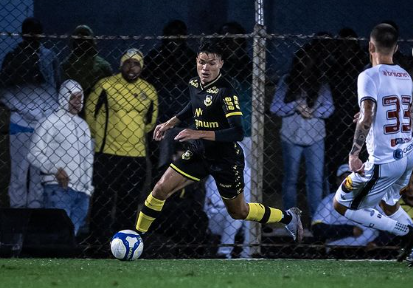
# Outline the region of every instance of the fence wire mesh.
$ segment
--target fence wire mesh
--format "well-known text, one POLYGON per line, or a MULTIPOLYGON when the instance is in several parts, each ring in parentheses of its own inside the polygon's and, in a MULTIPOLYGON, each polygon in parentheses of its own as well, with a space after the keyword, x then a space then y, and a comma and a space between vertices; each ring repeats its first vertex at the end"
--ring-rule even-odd
MULTIPOLYGON (((184 123, 170 131, 162 142, 153 142, 151 134, 155 124, 165 122, 186 106, 189 100, 188 81, 196 75, 196 52, 200 39, 218 39, 224 49, 224 63, 222 74, 231 81, 238 94, 243 113, 243 123, 246 137, 241 143, 246 159, 244 196, 249 202, 253 187, 260 187, 263 204, 286 209, 296 206, 302 208, 305 233, 304 242, 296 246, 281 225, 263 225, 259 227, 260 241, 255 243, 249 238, 258 236, 249 223, 231 219, 211 177, 180 190, 171 197, 145 237, 145 258, 213 257, 224 258, 249 257, 288 257, 307 258, 330 257, 355 258, 365 257, 390 259, 396 255, 399 239, 350 222, 337 214, 332 207, 333 194, 349 172, 346 163, 354 132, 352 120, 357 110, 357 75, 369 65, 367 49, 368 39, 360 38, 350 29, 343 29, 337 36, 324 33, 308 35, 265 35, 265 70, 254 72, 265 77, 265 91, 258 91, 260 98, 253 101, 253 59, 254 34, 248 34, 239 24, 231 23, 213 35, 185 35, 185 27, 177 20, 160 36, 95 36, 89 27, 80 25, 72 35, 44 35, 35 22, 25 30, 41 36, 2 32, 0 36, 3 43, 12 43, 2 51, 1 90, 0 188, 1 208, 58 208, 65 209, 74 226, 80 256, 109 257, 109 241, 116 231, 133 228, 145 198, 171 162, 182 156, 186 148, 172 139, 183 129, 194 124, 184 123), (71 100, 62 101, 66 94, 58 92, 63 80, 76 80, 84 90, 84 107, 79 114, 84 120, 73 120, 64 113, 56 112, 71 100), (134 58, 144 64, 138 82, 131 81, 136 71, 131 68, 122 72, 121 61, 126 49, 136 48, 143 52, 134 58), (258 134, 264 138, 262 167, 254 166, 253 137, 258 134), (253 105, 264 105, 264 131, 254 131, 255 124, 251 122, 253 105), (60 187, 65 176, 61 170, 65 171, 73 193, 60 187), (257 173, 263 173, 263 184, 252 181, 257 173), (94 153, 88 140, 89 126, 93 137, 94 153)), ((394 60, 411 73, 412 59, 399 51, 394 60)), ((409 49, 409 41, 400 41, 400 51, 409 49)), ((413 202, 404 198, 406 210, 412 209, 413 202)))

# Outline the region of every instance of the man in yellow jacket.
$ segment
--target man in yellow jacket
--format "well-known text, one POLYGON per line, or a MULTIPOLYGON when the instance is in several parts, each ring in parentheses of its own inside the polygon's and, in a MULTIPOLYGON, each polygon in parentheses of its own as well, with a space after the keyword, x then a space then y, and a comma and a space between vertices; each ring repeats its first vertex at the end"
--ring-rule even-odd
POLYGON ((136 220, 136 213, 139 196, 146 177, 146 155, 147 151, 146 134, 154 128, 158 113, 158 97, 155 88, 145 80, 139 78, 144 64, 142 53, 136 49, 130 49, 121 57, 120 66, 120 73, 100 80, 93 89, 86 104, 86 119, 90 127, 92 136, 95 140, 95 160, 93 181, 96 189, 92 201, 92 207, 90 220, 92 237, 101 244, 108 242, 112 233, 124 227, 133 225, 136 220))

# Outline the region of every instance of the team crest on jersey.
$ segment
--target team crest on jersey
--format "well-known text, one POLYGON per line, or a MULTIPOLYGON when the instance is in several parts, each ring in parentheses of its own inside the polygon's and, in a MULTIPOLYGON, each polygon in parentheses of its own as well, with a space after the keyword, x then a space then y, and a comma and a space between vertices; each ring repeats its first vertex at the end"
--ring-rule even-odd
POLYGON ((341 187, 344 192, 347 193, 351 192, 353 189, 352 180, 350 176, 347 176, 343 182, 341 187))
POLYGON ((212 103, 212 95, 207 95, 205 100, 204 101, 205 106, 207 106, 207 107, 211 105, 212 103))
POLYGON ((192 80, 190 80, 189 84, 195 87, 196 88, 200 87, 199 86, 198 81, 194 79, 192 80))
POLYGON ((188 160, 192 157, 193 153, 191 151, 187 150, 183 155, 182 153, 182 159, 184 160, 188 160))
POLYGON ((214 86, 215 87, 212 87, 205 91, 208 93, 215 94, 216 94, 220 91, 219 90, 218 88, 214 86))

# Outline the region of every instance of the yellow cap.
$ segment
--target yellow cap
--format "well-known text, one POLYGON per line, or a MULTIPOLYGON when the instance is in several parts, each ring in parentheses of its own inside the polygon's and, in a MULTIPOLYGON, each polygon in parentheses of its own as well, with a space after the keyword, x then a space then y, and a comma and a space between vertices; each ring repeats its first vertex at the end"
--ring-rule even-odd
POLYGON ((125 61, 129 59, 133 59, 137 60, 140 64, 141 68, 143 68, 144 62, 143 57, 144 59, 144 57, 141 51, 135 48, 131 48, 126 51, 121 58, 120 62, 120 66, 122 66, 125 61))

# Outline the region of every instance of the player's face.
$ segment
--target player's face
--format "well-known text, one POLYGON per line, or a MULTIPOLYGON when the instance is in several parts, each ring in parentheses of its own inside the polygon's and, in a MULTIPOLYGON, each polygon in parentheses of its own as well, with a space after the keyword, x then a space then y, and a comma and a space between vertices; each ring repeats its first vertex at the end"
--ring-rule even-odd
POLYGON ((83 104, 83 100, 82 93, 80 92, 74 92, 76 93, 72 93, 70 98, 69 101, 69 112, 74 115, 76 115, 81 111, 83 104))
POLYGON ((140 75, 142 70, 140 64, 138 60, 134 59, 128 59, 122 64, 121 68, 121 72, 124 79, 129 82, 133 82, 138 79, 138 78, 140 75))
POLYGON ((214 54, 209 54, 201 52, 198 56, 196 60, 197 62, 197 72, 202 84, 204 84, 212 81, 216 78, 217 78, 223 65, 223 60, 218 55, 214 54))

